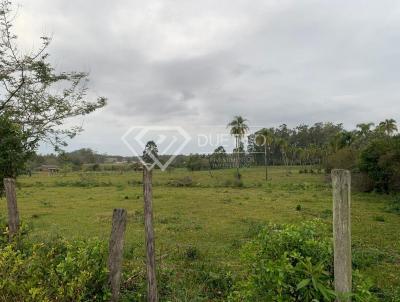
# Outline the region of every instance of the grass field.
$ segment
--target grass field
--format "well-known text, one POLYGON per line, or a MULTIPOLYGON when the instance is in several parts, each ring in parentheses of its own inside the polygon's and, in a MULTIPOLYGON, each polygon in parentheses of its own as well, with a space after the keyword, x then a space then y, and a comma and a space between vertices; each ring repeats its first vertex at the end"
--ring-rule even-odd
MULTIPOLYGON (((267 183, 263 180, 264 168, 241 169, 243 177, 243 187, 231 187, 234 170, 222 170, 213 172, 211 177, 208 171, 193 172, 177 169, 170 172, 155 171, 153 177, 153 190, 157 259, 162 267, 172 268, 174 272, 172 279, 179 291, 179 300, 195 301, 208 301, 204 294, 204 285, 196 276, 196 271, 221 269, 241 274, 240 247, 253 236, 264 223, 295 223, 318 218, 331 225, 332 217, 331 187, 323 174, 299 174, 295 167, 289 177, 283 168, 270 168, 271 180, 267 183), (193 183, 187 186, 176 186, 176 182, 187 176, 192 177, 193 183)), ((143 266, 144 257, 143 202, 141 180, 142 172, 120 173, 92 173, 52 175, 41 174, 19 178, 18 200, 21 219, 33 226, 32 237, 42 240, 52 236, 60 235, 70 238, 84 238, 95 237, 108 240, 111 224, 112 209, 117 207, 126 208, 128 212, 128 222, 125 249, 125 269, 143 266)), ((370 193, 352 193, 352 234, 354 254, 361 270, 372 279, 378 291, 390 292, 400 289, 400 216, 384 211, 393 196, 370 193)), ((6 213, 5 200, 1 199, 0 213, 6 213)))

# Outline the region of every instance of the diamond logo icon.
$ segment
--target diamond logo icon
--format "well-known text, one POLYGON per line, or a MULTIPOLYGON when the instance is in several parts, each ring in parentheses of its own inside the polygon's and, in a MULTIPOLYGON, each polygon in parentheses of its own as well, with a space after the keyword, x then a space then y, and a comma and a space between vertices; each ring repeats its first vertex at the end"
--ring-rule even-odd
POLYGON ((181 127, 177 126, 131 126, 124 134, 121 139, 135 157, 136 156, 145 167, 150 170, 157 166, 164 172, 173 161, 182 151, 191 140, 191 136, 181 127), (154 142, 161 155, 168 155, 166 162, 161 162, 158 156, 152 152, 146 149, 146 144, 149 142, 154 142), (144 156, 151 159, 152 163, 150 165, 144 160, 144 156))

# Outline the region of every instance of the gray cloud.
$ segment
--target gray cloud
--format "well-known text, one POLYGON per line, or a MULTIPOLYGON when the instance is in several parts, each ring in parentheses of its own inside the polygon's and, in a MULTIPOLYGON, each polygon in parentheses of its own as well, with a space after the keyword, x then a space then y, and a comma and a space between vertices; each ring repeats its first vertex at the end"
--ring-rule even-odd
POLYGON ((150 122, 157 121, 154 119, 165 121, 184 115, 188 117, 198 114, 196 108, 191 107, 189 101, 192 97, 191 93, 183 92, 175 93, 159 92, 157 93, 150 93, 142 95, 138 95, 137 98, 121 104, 122 106, 116 107, 116 112, 119 114, 130 117, 140 114, 146 116, 150 122))
POLYGON ((165 88, 172 88, 180 90, 184 89, 191 90, 198 90, 211 89, 222 82, 226 72, 225 66, 229 64, 224 56, 218 54, 216 55, 210 55, 191 58, 180 60, 182 59, 171 60, 155 64, 153 72, 156 78, 158 76, 165 88))
POLYGON ((271 126, 284 122, 290 125, 328 120, 343 123, 349 127, 363 121, 376 121, 389 117, 400 119, 400 87, 398 83, 400 68, 400 7, 397 1, 346 1, 282 0, 196 1, 180 0, 169 2, 156 0, 142 1, 114 1, 96 0, 80 1, 20 0, 21 6, 17 27, 20 40, 29 47, 43 32, 53 33, 54 39, 51 48, 51 57, 58 69, 86 70, 91 72, 91 96, 104 95, 110 99, 108 107, 84 120, 85 133, 72 142, 71 148, 86 145, 95 147, 100 151, 115 153, 126 153, 119 137, 131 124, 177 124, 181 125, 224 124, 235 114, 245 115, 253 124, 271 126))

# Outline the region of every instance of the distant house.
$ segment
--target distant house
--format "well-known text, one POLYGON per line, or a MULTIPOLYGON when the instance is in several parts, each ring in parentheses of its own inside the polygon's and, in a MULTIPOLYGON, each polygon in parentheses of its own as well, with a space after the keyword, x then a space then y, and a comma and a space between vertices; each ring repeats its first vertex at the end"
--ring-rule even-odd
POLYGON ((59 172, 59 167, 55 165, 43 165, 39 167, 38 170, 42 172, 46 172, 50 174, 54 174, 59 172))

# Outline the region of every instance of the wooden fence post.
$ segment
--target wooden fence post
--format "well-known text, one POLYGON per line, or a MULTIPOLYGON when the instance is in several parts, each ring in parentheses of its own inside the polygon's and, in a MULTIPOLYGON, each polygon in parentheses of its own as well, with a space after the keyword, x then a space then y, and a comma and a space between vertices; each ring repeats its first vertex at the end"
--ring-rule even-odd
MULTIPOLYGON (((337 169, 331 171, 333 190, 333 226, 334 248, 334 275, 335 291, 340 295, 350 294, 352 290, 352 267, 351 244, 351 176, 350 172, 346 170, 337 169)), ((337 301, 343 302, 346 301, 351 301, 351 298, 346 296, 343 298, 339 297, 337 301)))
POLYGON ((112 302, 118 301, 119 297, 120 287, 121 267, 123 252, 124 239, 124 235, 126 227, 127 213, 125 209, 114 209, 113 214, 112 223, 112 227, 109 244, 109 256, 108 260, 109 278, 109 283, 111 287, 112 294, 111 299, 112 302))
POLYGON ((153 224, 152 196, 152 170, 145 166, 143 170, 143 182, 144 204, 144 213, 145 231, 146 251, 146 255, 147 263, 146 261, 147 277, 147 302, 157 302, 158 300, 156 274, 155 251, 154 233, 153 224))
POLYGON ((8 220, 9 236, 11 237, 18 233, 19 229, 19 214, 17 204, 16 192, 15 183, 15 179, 9 178, 5 178, 4 180, 4 184, 6 196, 8 211, 8 220))

